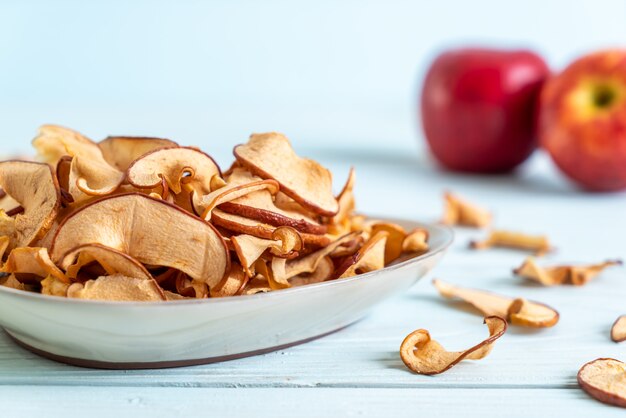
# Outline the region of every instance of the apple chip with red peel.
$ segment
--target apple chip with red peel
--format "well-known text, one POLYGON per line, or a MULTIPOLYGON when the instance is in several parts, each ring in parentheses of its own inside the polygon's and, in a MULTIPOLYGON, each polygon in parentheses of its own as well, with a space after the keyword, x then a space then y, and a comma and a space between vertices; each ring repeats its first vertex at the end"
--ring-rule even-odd
POLYGON ((0 187, 24 208, 23 212, 15 215, 14 232, 11 236, 11 243, 10 248, 28 246, 45 235, 52 226, 59 212, 61 201, 59 188, 56 178, 49 165, 41 163, 17 161, 0 162, 0 187))
POLYGON ((95 244, 84 244, 73 248, 61 258, 61 266, 66 270, 69 277, 75 279, 78 275, 79 270, 84 266, 91 263, 96 262, 106 271, 107 275, 113 275, 117 274, 129 277, 144 279, 148 280, 153 278, 146 268, 138 261, 132 257, 118 250, 97 243, 95 244))
POLYGON ((521 298, 513 298, 485 291, 459 287, 436 279, 432 282, 441 295, 447 298, 458 298, 470 304, 486 315, 493 315, 502 317, 507 319, 510 324, 528 327, 542 328, 555 326, 559 319, 559 313, 550 307, 541 303, 529 301, 521 298))
POLYGON ((66 276, 51 260, 46 248, 36 247, 19 247, 12 250, 9 255, 6 262, 0 271, 7 273, 30 274, 43 278, 51 276, 63 282, 68 283, 70 282, 66 276))
POLYGON ((83 207, 69 215, 60 226, 52 244, 51 256, 55 262, 61 263, 68 252, 80 245, 95 243, 118 250, 145 264, 175 268, 212 287, 219 283, 229 272, 230 255, 223 239, 212 225, 190 214, 175 206, 139 193, 131 193, 104 198, 83 207))
POLYGON ((299 251, 303 248, 303 242, 301 236, 295 229, 288 227, 279 227, 272 233, 272 239, 264 239, 245 234, 230 237, 230 241, 244 270, 248 277, 252 277, 255 274, 250 269, 260 257, 269 249, 273 255, 280 257, 287 257, 299 251))
POLYGON ((611 339, 615 342, 621 342, 626 341, 626 315, 622 315, 616 319, 611 328, 611 339))
POLYGON ((385 252, 386 244, 388 239, 389 233, 385 231, 379 231, 374 235, 352 256, 347 258, 335 271, 334 277, 339 278, 346 278, 380 269, 385 266, 385 252))
POLYGON ((405 252, 422 254, 429 250, 429 246, 428 242, 429 234, 427 230, 423 228, 416 228, 407 234, 402 243, 402 251, 405 252))
POLYGON ((318 268, 319 263, 326 257, 342 246, 354 240, 358 235, 358 233, 349 233, 332 242, 323 248, 309 254, 293 260, 288 260, 284 258, 274 257, 271 262, 271 269, 274 279, 282 283, 288 283, 289 280, 297 276, 314 273, 318 268))
POLYGON ((538 255, 542 255, 552 250, 552 248, 547 237, 540 235, 530 235, 522 233, 500 230, 493 230, 486 239, 479 241, 472 241, 469 246, 474 249, 484 249, 494 247, 502 247, 525 250, 531 251, 538 255))
MULTIPOLYGON (((227 182, 224 185, 201 197, 194 204, 198 213, 201 213, 201 217, 206 220, 210 220, 212 210, 219 205, 238 199, 242 197, 262 190, 267 191, 268 196, 275 194, 279 191, 279 186, 277 182, 273 180, 263 180, 258 177, 252 175, 243 169, 237 167, 229 177, 227 182)), ((213 186, 219 186, 216 179, 212 179, 213 186)))
POLYGON ((436 341, 431 339, 429 332, 424 329, 417 330, 408 335, 403 341, 400 347, 400 356, 405 365, 412 371, 418 374, 433 375, 442 373, 450 369, 463 360, 479 360, 484 358, 490 353, 493 348, 493 343, 505 333, 507 329, 507 323, 503 318, 496 316, 489 316, 484 319, 489 331, 489 337, 478 344, 466 350, 457 352, 452 352, 448 351, 436 341))
POLYGON ((216 174, 220 175, 220 169, 211 157, 195 148, 184 147, 164 148, 154 150, 143 155, 131 163, 126 172, 127 181, 134 187, 148 189, 160 186, 162 178, 166 181, 169 188, 174 194, 180 194, 185 184, 198 195, 204 195, 210 193, 211 178, 216 174))
POLYGON ((107 301, 140 301, 149 302, 166 300, 163 291, 155 281, 129 277, 117 274, 109 276, 102 276, 94 280, 90 280, 85 283, 74 283, 70 285, 67 291, 67 297, 74 298, 107 301))
POLYGON ((175 148, 180 146, 177 143, 168 139, 149 137, 111 136, 109 136, 97 144, 100 149, 105 160, 111 165, 124 172, 133 161, 146 154, 155 150, 165 148, 175 148))
POLYGON ((296 155, 289 141, 283 134, 273 133, 255 134, 251 135, 248 143, 236 146, 233 151, 237 161, 255 174, 263 178, 276 180, 280 185, 281 191, 292 198, 306 208, 318 214, 325 216, 333 216, 339 211, 339 205, 332 193, 332 174, 318 163, 312 160, 302 158, 296 155))
MULTIPOLYGON (((211 223, 236 233, 242 234, 246 234, 261 238, 270 239, 277 227, 269 224, 257 221, 241 216, 228 213, 217 208, 212 211, 211 223)), ((304 233, 299 233, 305 245, 309 245, 317 247, 324 247, 330 243, 331 239, 325 235, 319 235, 304 233)))
POLYGON ((455 225, 480 228, 487 227, 491 223, 492 217, 491 213, 487 210, 471 203, 450 192, 445 192, 444 197, 445 204, 444 213, 441 223, 448 225, 455 225))
POLYGON ((626 408, 626 364, 618 360, 610 358, 598 358, 582 366, 577 375, 577 380, 581 388, 592 397, 601 402, 619 407, 626 408))
POLYGON ((576 265, 563 265, 546 267, 542 267, 538 265, 533 257, 528 257, 521 266, 513 270, 514 274, 537 282, 547 286, 562 285, 567 284, 580 286, 586 284, 608 267, 622 264, 621 260, 608 260, 602 263, 574 266, 576 265))

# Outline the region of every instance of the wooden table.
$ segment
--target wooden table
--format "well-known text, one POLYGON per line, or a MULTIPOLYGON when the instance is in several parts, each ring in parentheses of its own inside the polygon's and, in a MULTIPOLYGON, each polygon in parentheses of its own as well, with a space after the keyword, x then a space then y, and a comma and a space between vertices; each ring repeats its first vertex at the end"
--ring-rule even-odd
MULTIPOLYGON (((511 269, 521 262, 526 254, 508 250, 468 251, 467 240, 484 235, 481 231, 459 229, 455 243, 439 267, 408 292, 378 306, 367 318, 340 332, 309 343, 270 354, 211 365, 175 369, 134 371, 106 371, 77 368, 45 360, 18 347, 0 331, 0 408, 2 417, 74 417, 223 416, 288 417, 349 416, 524 417, 561 415, 571 417, 623 416, 625 411, 596 402, 579 389, 575 375, 582 364, 598 357, 626 358, 626 343, 619 345, 609 341, 609 329, 616 316, 626 313, 626 283, 623 269, 613 268, 585 287, 544 288, 511 276, 511 269), (510 327, 487 358, 478 362, 466 361, 442 375, 431 377, 415 375, 404 367, 398 355, 399 342, 412 330, 425 327, 440 342, 450 349, 462 349, 482 339, 487 334, 480 315, 460 304, 441 300, 430 283, 432 277, 540 301, 559 309, 562 319, 553 329, 533 330, 510 327)), ((452 189, 495 210, 497 227, 548 234, 559 249, 544 262, 590 262, 617 257, 626 258, 624 212, 626 195, 587 195, 576 191, 559 178, 544 156, 538 156, 515 177, 468 177, 439 173, 430 163, 410 152, 400 154, 384 151, 359 156, 347 150, 315 155, 337 172, 337 182, 341 184, 351 162, 356 161, 358 176, 357 197, 361 211, 432 221, 440 217, 442 190, 452 189)))

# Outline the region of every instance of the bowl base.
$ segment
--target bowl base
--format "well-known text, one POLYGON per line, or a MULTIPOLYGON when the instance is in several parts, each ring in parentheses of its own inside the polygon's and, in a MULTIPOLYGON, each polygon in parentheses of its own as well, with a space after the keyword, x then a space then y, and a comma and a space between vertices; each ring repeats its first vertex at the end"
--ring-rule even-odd
POLYGON ((9 337, 19 346, 29 351, 42 357, 62 363, 80 367, 100 369, 119 370, 158 369, 182 367, 200 365, 233 360, 264 354, 284 349, 309 342, 332 334, 340 331, 359 321, 356 321, 352 323, 322 334, 290 343, 265 348, 236 354, 194 359, 166 361, 144 362, 111 362, 69 357, 52 353, 32 346, 22 341, 8 330, 4 329, 9 337))

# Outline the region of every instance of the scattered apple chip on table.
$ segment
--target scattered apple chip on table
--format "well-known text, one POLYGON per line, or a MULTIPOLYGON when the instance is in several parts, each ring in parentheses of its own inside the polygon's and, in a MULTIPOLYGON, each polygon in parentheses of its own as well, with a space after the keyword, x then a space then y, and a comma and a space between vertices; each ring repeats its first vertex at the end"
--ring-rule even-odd
POLYGON ((621 407, 626 408, 626 364, 618 360, 610 358, 598 358, 582 366, 577 375, 577 380, 581 388, 591 396, 601 402, 621 407))
POLYGON ((616 319, 611 328, 611 339, 615 342, 621 342, 626 341, 626 315, 622 315, 616 319))
POLYGON ((444 195, 444 213, 441 222, 444 224, 453 226, 456 225, 461 226, 482 228, 487 227, 491 223, 492 217, 491 213, 487 210, 469 202, 450 192, 446 192, 444 195))
POLYGON ((489 331, 489 337, 478 344, 466 350, 457 352, 452 352, 448 351, 436 341, 431 339, 429 332, 424 329, 417 330, 408 335, 403 341, 400 347, 400 355, 403 362, 409 369, 418 374, 431 375, 439 374, 448 370, 463 360, 480 360, 487 356, 493 348, 493 343, 506 332, 507 327, 507 323, 503 318, 496 316, 489 316, 484 318, 484 322, 487 326, 489 331))
POLYGON ((472 241, 470 244, 470 248, 477 249, 485 249, 495 247, 503 247, 524 250, 533 252, 537 255, 542 255, 552 250, 552 248, 547 237, 542 235, 530 235, 522 233, 502 230, 494 230, 489 233, 487 238, 481 241, 472 241))
POLYGON ((346 278, 383 268, 390 264, 428 251, 428 231, 419 228, 408 232, 399 225, 355 214, 355 170, 351 169, 345 184, 337 197, 332 192, 332 174, 316 161, 298 157, 285 136, 277 133, 253 134, 247 143, 234 147, 235 162, 223 172, 211 156, 194 147, 186 147, 166 138, 115 136, 96 142, 73 130, 53 125, 44 125, 32 143, 42 162, 0 161, 0 285, 55 296, 95 300, 158 301, 246 295, 346 278))
POLYGON ((616 266, 622 264, 621 260, 608 260, 601 263, 585 265, 563 265, 546 267, 542 267, 538 265, 533 257, 528 257, 521 266, 513 270, 514 274, 542 284, 546 286, 562 285, 567 284, 579 286, 584 285, 593 279, 605 269, 611 266, 616 266))
POLYGON ((510 324, 527 327, 542 328, 555 326, 559 319, 559 313, 549 306, 539 303, 520 298, 513 298, 481 290, 465 288, 457 286, 436 279, 432 282, 441 295, 447 298, 458 298, 470 304, 486 315, 493 315, 505 318, 510 324))

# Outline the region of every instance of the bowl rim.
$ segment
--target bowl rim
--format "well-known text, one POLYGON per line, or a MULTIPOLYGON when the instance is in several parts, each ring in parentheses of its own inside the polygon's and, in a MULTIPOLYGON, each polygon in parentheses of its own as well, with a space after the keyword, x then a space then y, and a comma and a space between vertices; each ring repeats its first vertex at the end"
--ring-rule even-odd
POLYGON ((350 277, 284 289, 279 291, 265 292, 247 295, 239 295, 235 297, 226 297, 199 299, 185 299, 179 300, 146 302, 140 301, 111 301, 91 300, 48 295, 0 286, 0 293, 6 293, 19 298, 29 299, 47 303, 55 303, 91 306, 151 307, 176 306, 198 304, 233 303, 239 303, 251 300, 266 299, 290 295, 294 293, 312 291, 334 286, 344 286, 356 281, 368 280, 384 272, 400 270, 423 260, 430 258, 447 250, 454 240, 454 230, 448 226, 438 223, 427 223, 399 218, 387 218, 371 217, 385 222, 404 223, 409 223, 416 227, 424 227, 430 231, 435 230, 442 235, 443 241, 440 245, 425 253, 385 267, 381 269, 350 277))

